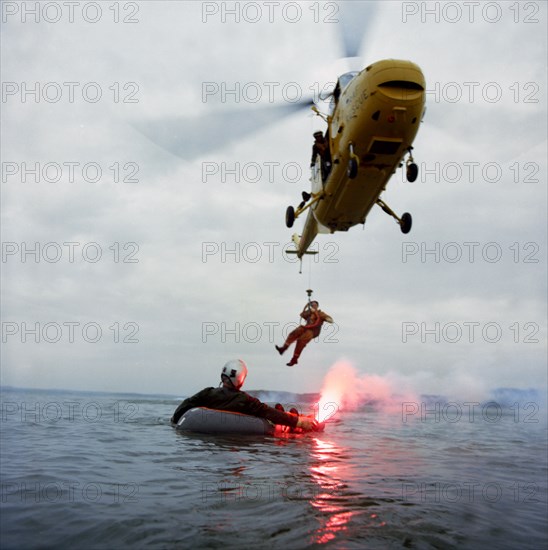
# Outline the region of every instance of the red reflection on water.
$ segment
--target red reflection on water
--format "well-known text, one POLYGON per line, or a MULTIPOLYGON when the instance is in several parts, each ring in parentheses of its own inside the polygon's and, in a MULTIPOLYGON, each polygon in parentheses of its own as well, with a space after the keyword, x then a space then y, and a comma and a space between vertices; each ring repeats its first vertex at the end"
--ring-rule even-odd
POLYGON ((330 442, 314 437, 314 448, 311 455, 313 462, 310 468, 312 478, 319 488, 315 491, 310 504, 321 512, 320 520, 322 524, 316 531, 313 538, 315 543, 324 544, 334 539, 337 534, 347 530, 349 521, 359 512, 347 509, 344 505, 346 501, 342 491, 345 484, 342 480, 346 478, 349 473, 347 464, 341 458, 345 451, 330 442))

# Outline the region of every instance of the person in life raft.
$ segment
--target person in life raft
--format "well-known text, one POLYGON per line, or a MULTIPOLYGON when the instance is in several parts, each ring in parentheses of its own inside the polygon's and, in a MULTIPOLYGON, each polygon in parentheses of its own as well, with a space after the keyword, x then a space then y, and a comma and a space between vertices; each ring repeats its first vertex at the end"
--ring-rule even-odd
POLYGON ((218 410, 236 412, 263 418, 275 424, 287 426, 291 428, 300 428, 304 431, 314 431, 318 429, 318 423, 310 418, 282 411, 271 407, 241 390, 248 372, 246 364, 240 359, 228 361, 223 367, 221 373, 221 383, 218 388, 208 387, 181 402, 172 415, 171 422, 176 424, 185 412, 196 407, 205 407, 218 410))
POLYGON ((298 363, 298 360, 303 350, 309 342, 320 334, 321 328, 324 322, 332 323, 333 319, 324 312, 319 309, 319 303, 316 301, 310 301, 299 315, 306 321, 306 325, 301 325, 289 333, 283 346, 274 346, 281 355, 284 353, 292 343, 296 342, 292 359, 287 364, 287 366, 292 366, 298 363))

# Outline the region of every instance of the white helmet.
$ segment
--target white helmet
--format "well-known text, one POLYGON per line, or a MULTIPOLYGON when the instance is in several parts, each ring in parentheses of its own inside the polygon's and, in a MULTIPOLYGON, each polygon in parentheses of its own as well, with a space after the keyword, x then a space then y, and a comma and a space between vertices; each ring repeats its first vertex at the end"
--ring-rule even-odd
POLYGON ((246 365, 243 360, 239 359, 235 360, 232 360, 226 363, 222 369, 221 378, 224 382, 224 377, 227 377, 232 383, 236 389, 239 389, 243 384, 247 375, 247 369, 246 365))

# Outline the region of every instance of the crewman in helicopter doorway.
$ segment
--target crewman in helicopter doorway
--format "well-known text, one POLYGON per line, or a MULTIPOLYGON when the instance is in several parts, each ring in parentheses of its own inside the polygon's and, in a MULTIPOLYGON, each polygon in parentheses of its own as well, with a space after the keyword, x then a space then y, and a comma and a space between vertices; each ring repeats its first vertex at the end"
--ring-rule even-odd
POLYGON ((313 135, 314 139, 310 166, 312 170, 316 164, 316 160, 319 155, 321 162, 321 172, 322 180, 324 183, 331 169, 331 155, 329 145, 329 139, 328 135, 324 136, 323 131, 316 131, 313 135))

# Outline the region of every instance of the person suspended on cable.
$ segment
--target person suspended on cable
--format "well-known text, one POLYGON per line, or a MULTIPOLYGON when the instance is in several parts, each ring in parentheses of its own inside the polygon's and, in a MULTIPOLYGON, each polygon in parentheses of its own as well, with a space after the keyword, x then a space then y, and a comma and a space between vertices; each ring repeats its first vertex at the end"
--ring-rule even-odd
POLYGON ((306 304, 302 312, 300 313, 300 317, 306 321, 306 325, 301 325, 289 333, 283 346, 274 346, 281 355, 288 349, 288 347, 296 341, 292 359, 287 364, 287 366, 292 366, 298 363, 298 360, 303 350, 309 342, 320 334, 322 326, 324 322, 332 323, 333 319, 327 314, 319 309, 319 303, 315 300, 306 304))

